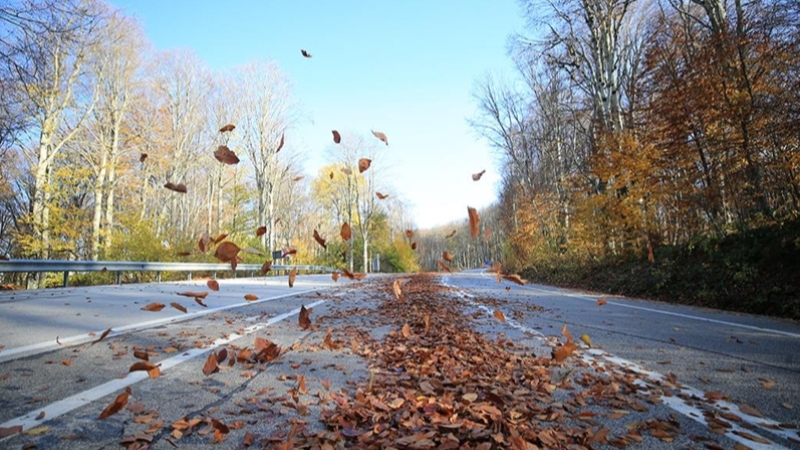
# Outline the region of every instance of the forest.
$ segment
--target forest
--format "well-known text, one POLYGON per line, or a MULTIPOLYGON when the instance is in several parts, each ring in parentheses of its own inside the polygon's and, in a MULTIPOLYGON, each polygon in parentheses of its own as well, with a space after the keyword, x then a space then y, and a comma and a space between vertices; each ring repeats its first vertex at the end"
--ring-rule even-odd
MULTIPOLYGON (((180 261, 213 261, 213 256, 196 251, 199 236, 224 233, 242 247, 297 250, 295 261, 368 272, 375 255, 381 254, 381 270, 403 272, 479 267, 492 261, 531 280, 800 319, 800 286, 795 279, 800 267, 800 173, 800 4, 792 0, 520 0, 519 10, 527 25, 509 37, 508 54, 517 72, 511 77, 490 73, 475 82, 473 95, 478 112, 468 119, 477 136, 487 141, 499 157, 502 180, 496 204, 479 211, 480 222, 469 224, 466 207, 463 221, 419 231, 388 179, 380 177, 382 141, 367 130, 345 132, 325 150, 331 163, 314 175, 303 174, 303 152, 292 144, 292 131, 300 117, 289 78, 275 61, 258 61, 223 72, 209 70, 191 51, 153 51, 139 23, 100 1, 26 0, 0 7, 0 254, 6 258, 180 261), (240 162, 226 163, 214 153, 223 146, 240 162), (353 240, 338 239, 344 222, 353 226, 353 240), (360 158, 372 162, 368 170, 359 170, 360 158), (186 193, 164 187, 184 185, 186 193), (328 239, 324 248, 313 236, 328 239)), ((27 279, 28 287, 46 285, 47 279, 27 279)), ((249 253, 244 260, 258 263, 264 258, 249 253)))

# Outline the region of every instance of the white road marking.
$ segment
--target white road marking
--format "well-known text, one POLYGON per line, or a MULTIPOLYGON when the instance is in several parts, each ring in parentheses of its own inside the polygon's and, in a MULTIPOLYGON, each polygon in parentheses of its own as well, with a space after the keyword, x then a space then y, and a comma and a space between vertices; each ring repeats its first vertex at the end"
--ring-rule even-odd
MULTIPOLYGON (((238 303, 214 308, 204 309, 196 312, 142 322, 113 328, 106 338, 107 339, 129 332, 134 332, 166 324, 181 322, 213 313, 279 299, 292 296, 306 294, 320 289, 309 289, 311 290, 293 292, 249 302, 238 303)), ((55 339, 35 344, 0 350, 0 362, 12 361, 16 355, 32 356, 56 348, 90 342, 97 339, 105 330, 101 330, 91 333, 71 336, 57 339, 61 344, 60 346, 55 339)))
MULTIPOLYGON (((8 428, 21 425, 23 432, 76 409, 134 384, 149 377, 146 372, 138 371, 129 373, 125 378, 116 379, 35 410, 25 415, 10 420, 4 423, 0 424, 0 428, 8 428), (43 420, 36 420, 36 416, 42 412, 46 413, 43 420)), ((299 314, 300 307, 286 313, 271 318, 265 322, 250 326, 244 329, 242 334, 233 333, 227 338, 219 338, 207 347, 201 349, 197 348, 191 349, 181 354, 159 362, 161 372, 167 370, 191 359, 202 355, 221 346, 253 333, 292 316, 299 314)), ((326 302, 324 300, 318 300, 306 308, 312 308, 326 302)))
MULTIPOLYGON (((738 405, 722 400, 711 403, 705 400, 705 392, 698 389, 681 383, 675 390, 710 407, 719 411, 733 413, 740 417, 743 421, 768 433, 774 434, 786 439, 790 438, 797 439, 791 434, 794 430, 787 430, 779 427, 779 422, 765 417, 756 418, 739 411, 738 405)), ((581 353, 582 359, 590 365, 594 363, 601 364, 608 368, 623 367, 644 376, 649 381, 655 383, 663 383, 668 380, 660 373, 648 370, 632 362, 597 349, 590 349, 582 346, 581 349, 586 351, 581 353), (603 358, 604 362, 593 360, 592 357, 603 358)), ((745 429, 732 421, 726 420, 732 427, 725 430, 725 436, 754 450, 788 450, 787 448, 771 441, 758 433, 758 437, 767 440, 770 444, 754 442, 732 432, 756 433, 753 429, 745 429)), ((708 427, 708 424, 701 409, 690 403, 680 396, 661 396, 660 397, 665 405, 682 414, 708 427)), ((535 330, 516 322, 507 319, 505 323, 521 331, 532 334, 547 344, 548 337, 535 330)), ((457 290, 456 294, 469 303, 485 311, 488 316, 493 316, 494 309, 473 301, 470 294, 457 290)), ((641 379, 634 382, 649 392, 649 385, 641 379)), ((445 285, 457 289, 459 288, 444 281, 445 285)))
MULTIPOLYGON (((767 333, 777 334, 794 338, 800 339, 800 334, 791 332, 766 328, 709 318, 674 312, 661 310, 639 306, 620 303, 611 300, 607 300, 607 305, 617 306, 684 318, 746 329, 767 333)), ((549 290, 527 286, 519 286, 523 289, 547 294, 565 296, 595 302, 599 299, 605 297, 601 295, 593 297, 565 292, 549 290)), ((485 276, 486 272, 482 272, 480 275, 485 276)))

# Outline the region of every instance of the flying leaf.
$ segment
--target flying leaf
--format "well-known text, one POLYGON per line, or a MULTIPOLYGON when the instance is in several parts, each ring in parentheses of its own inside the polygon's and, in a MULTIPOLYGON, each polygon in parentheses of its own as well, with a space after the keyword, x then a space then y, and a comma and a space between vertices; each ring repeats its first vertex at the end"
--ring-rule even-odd
POLYGON ((583 334, 580 336, 580 340, 586 344, 587 346, 591 347, 592 345, 590 336, 587 334, 583 334))
POLYGON ((334 177, 334 173, 332 170, 329 174, 329 179, 331 179, 331 181, 334 177))
POLYGON ((293 182, 294 180, 295 182, 300 180, 304 178, 304 175, 298 175, 293 178, 293 182))
POLYGON ((277 153, 283 148, 285 141, 285 134, 282 133, 281 138, 279 142, 278 146, 275 151, 275 153, 277 153))
POLYGON ((411 336, 411 331, 410 327, 407 322, 402 328, 402 333, 403 337, 407 338, 411 336))
POLYGON ((472 174, 472 179, 473 181, 477 181, 481 179, 485 172, 485 170, 480 171, 480 172, 472 174))
POLYGON ((353 273, 346 269, 342 269, 342 275, 346 278, 353 280, 355 279, 355 275, 353 273))
POLYGON ((297 250, 293 248, 289 247, 282 249, 282 258, 284 258, 287 256, 291 255, 295 255, 297 252, 297 250))
POLYGON ((348 168, 344 167, 339 169, 341 170, 341 172, 349 176, 350 175, 352 175, 352 170, 348 168))
POLYGON ((201 298, 197 297, 194 298, 194 299, 196 303, 203 307, 207 307, 207 305, 203 302, 201 298))
POLYGON ((389 197, 389 195, 387 194, 383 194, 379 192, 376 192, 376 195, 379 200, 383 200, 389 197))
POLYGON ((224 164, 232 165, 239 164, 240 160, 237 155, 226 146, 221 144, 213 153, 215 158, 220 162, 224 164))
POLYGON ((148 154, 146 153, 141 153, 140 155, 139 162, 142 163, 148 158, 148 154))
POLYGON ((311 325, 310 314, 310 310, 306 309, 304 305, 301 305, 301 309, 299 315, 298 322, 299 320, 299 326, 304 330, 308 329, 311 325))
POLYGON ((386 135, 384 133, 380 132, 372 131, 371 129, 372 134, 377 138, 383 142, 388 146, 388 139, 386 135))
POLYGON ((220 243, 222 240, 226 238, 228 234, 226 233, 221 233, 213 239, 213 243, 216 244, 220 243))
POLYGON ((130 368, 128 372, 140 371, 144 371, 148 372, 149 378, 154 379, 160 377, 160 368, 152 362, 146 361, 142 361, 134 363, 130 368))
POLYGON ((101 420, 105 419, 117 413, 123 409, 127 404, 130 392, 130 388, 126 388, 126 391, 118 395, 113 402, 104 409, 99 416, 98 419, 101 420))
POLYGON ((335 282, 337 282, 339 278, 339 272, 332 272, 331 275, 332 280, 335 282))
POLYGON ((294 284, 297 273, 297 268, 293 267, 290 272, 288 276, 288 284, 290 288, 292 288, 294 284))
POLYGON ((218 371, 218 364, 216 352, 212 351, 209 355, 206 361, 202 370, 205 375, 210 375, 218 371))
POLYGON ((173 191, 181 193, 187 193, 187 189, 185 185, 183 184, 176 184, 169 182, 164 185, 165 189, 166 188, 173 191))
POLYGON ((316 241, 318 243, 324 248, 327 249, 326 240, 322 238, 319 234, 315 228, 313 231, 313 237, 316 241))
POLYGON ((303 57, 307 58, 311 58, 312 56, 309 52, 304 49, 301 49, 301 53, 303 57))
POLYGON ((606 304, 607 304, 607 300, 603 298, 600 298, 599 300, 598 298, 596 302, 598 306, 602 306, 606 304))
POLYGON ((215 279, 211 279, 207 281, 207 287, 213 291, 219 291, 219 285, 218 281, 214 280, 215 279))
POLYGON ((371 159, 364 158, 360 158, 358 162, 358 164, 359 172, 362 173, 371 167, 371 159))
POLYGON ((501 322, 505 322, 505 316, 502 311, 496 309, 493 314, 496 319, 501 322))
POLYGON ((149 361, 149 354, 145 351, 138 350, 134 350, 134 357, 145 361, 149 361))
POLYGON ((437 260, 437 262, 440 268, 445 271, 449 273, 451 272, 451 270, 443 261, 439 260, 437 260))
POLYGON ((142 310, 155 312, 160 311, 165 307, 165 305, 161 303, 150 303, 141 308, 141 310, 142 310))
POLYGON ((209 293, 204 291, 202 292, 198 292, 189 291, 185 292, 180 292, 176 294, 179 295, 187 297, 197 298, 201 298, 203 299, 207 297, 209 293))
POLYGON ((448 239, 453 237, 457 232, 457 230, 453 229, 449 234, 445 236, 445 239, 448 239))
POLYGON ((405 236, 408 238, 412 238, 414 236, 414 232, 412 230, 406 229, 405 232, 405 236))
POLYGON ((469 224, 470 232, 471 236, 473 239, 478 237, 479 233, 480 218, 476 209, 472 207, 468 207, 469 224))
POLYGON ((417 242, 412 242, 411 247, 412 250, 416 250, 418 246, 417 242))
POLYGON ((261 265, 260 273, 262 276, 264 275, 271 270, 271 266, 272 262, 270 260, 266 260, 262 266, 261 265))
POLYGON ((334 143, 338 144, 341 142, 341 138, 340 133, 336 130, 332 130, 333 138, 334 143))
POLYGON ((198 247, 200 251, 204 253, 212 241, 208 233, 204 233, 200 238, 198 241, 198 247))
POLYGON ((226 132, 230 132, 234 130, 236 128, 235 125, 231 124, 228 124, 224 126, 218 130, 222 133, 226 132))
POLYGON ((256 236, 259 237, 265 234, 266 234, 267 228, 266 226, 261 226, 256 229, 256 236))
POLYGON ((351 228, 347 222, 344 222, 341 228, 340 235, 342 239, 346 241, 351 239, 352 235, 351 228))
POLYGON ((553 359, 557 362, 561 362, 572 354, 578 345, 573 342, 567 342, 553 350, 551 355, 553 359))
POLYGON ((249 301, 253 301, 258 300, 258 296, 254 294, 245 294, 244 297, 245 300, 249 301))
POLYGON ((567 339, 566 343, 571 343, 573 342, 573 338, 571 334, 567 329, 567 324, 565 323, 562 327, 561 334, 567 339))
POLYGON ((237 245, 229 241, 227 241, 218 245, 215 251, 214 256, 218 259, 223 262, 228 262, 234 259, 241 250, 237 245))
POLYGON ((174 308, 184 313, 187 313, 187 309, 179 303, 175 302, 171 302, 170 305, 174 308))
POLYGON ((393 290, 395 297, 399 300, 403 300, 403 296, 402 292, 401 287, 406 282, 409 280, 402 278, 397 278, 393 283, 393 290))
POLYGON ((513 282, 517 284, 522 285, 526 284, 526 281, 516 274, 506 274, 501 277, 504 279, 513 282))
POLYGON ((484 242, 488 242, 488 241, 491 236, 492 231, 491 227, 485 226, 483 236, 483 240, 484 242))
POLYGON ((92 341, 91 345, 93 345, 101 341, 110 333, 111 329, 112 328, 108 328, 101 334, 99 338, 94 341, 92 341))
POLYGON ((453 261, 453 255, 446 251, 444 251, 443 254, 443 259, 449 263, 452 263, 453 261))

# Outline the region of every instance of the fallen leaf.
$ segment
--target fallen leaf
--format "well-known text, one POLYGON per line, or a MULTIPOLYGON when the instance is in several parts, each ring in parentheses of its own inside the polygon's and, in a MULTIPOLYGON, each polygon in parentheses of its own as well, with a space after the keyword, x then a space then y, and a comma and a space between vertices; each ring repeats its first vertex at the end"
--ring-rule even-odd
POLYGON ((324 339, 324 346, 329 349, 332 350, 336 350, 338 347, 333 340, 332 335, 332 330, 331 328, 327 328, 326 335, 324 339))
POLYGON ((449 252, 445 251, 444 251, 442 256, 444 260, 448 262, 448 263, 452 263, 453 261, 453 257, 449 252))
POLYGON ((341 138, 340 133, 336 130, 332 130, 333 138, 333 140, 335 144, 339 144, 341 142, 341 138))
POLYGON ((186 313, 188 312, 186 308, 179 303, 175 302, 171 302, 170 305, 174 308, 184 313, 186 313))
POLYGON ((149 361, 149 355, 146 351, 134 350, 134 357, 145 361, 149 361))
POLYGON ((424 317, 423 322, 424 320, 424 329, 423 334, 426 335, 427 335, 430 328, 430 315, 428 314, 427 313, 424 317))
POLYGON ((148 158, 148 154, 146 153, 141 153, 140 156, 139 161, 140 163, 144 163, 147 158, 148 158))
POLYGON ((160 303, 149 303, 141 308, 141 310, 156 312, 161 311, 165 306, 164 304, 160 303))
POLYGON ((383 142, 388 146, 388 139, 386 135, 384 133, 380 132, 372 131, 371 129, 372 134, 377 138, 383 142))
POLYGON ((297 268, 293 267, 290 272, 288 276, 288 284, 290 288, 292 288, 294 284, 297 273, 297 268))
POLYGON ((165 189, 166 188, 173 191, 181 193, 187 193, 187 189, 185 185, 183 184, 175 184, 171 182, 169 182, 164 185, 165 189))
POLYGON ((402 335, 406 338, 410 337, 412 333, 411 332, 410 327, 406 322, 402 328, 402 335))
POLYGON ((764 417, 762 413, 754 408, 745 404, 737 406, 742 413, 755 417, 763 418, 764 417))
POLYGON ((46 416, 46 412, 45 411, 41 411, 36 417, 35 420, 41 420, 46 416))
POLYGON ((478 237, 479 233, 480 218, 476 209, 472 207, 468 207, 469 224, 470 232, 471 236, 473 239, 478 237))
POLYGON ((266 226, 261 226, 256 229, 256 236, 259 237, 265 234, 266 234, 267 228, 266 226))
POLYGON ((781 402, 781 406, 786 409, 790 409, 789 410, 793 409, 793 405, 789 403, 783 402, 782 404, 781 402))
POLYGON ((572 354, 578 345, 573 342, 568 342, 553 350, 552 354, 552 358, 557 362, 561 362, 572 354))
POLYGON ((505 322, 506 319, 502 311, 496 309, 493 314, 496 319, 501 322, 505 322))
POLYGON ((306 309, 304 305, 301 305, 301 309, 298 318, 299 326, 304 330, 308 329, 311 325, 310 314, 310 310, 306 309))
POLYGON ((203 369, 203 373, 208 376, 218 371, 218 365, 216 352, 212 351, 209 355, 204 365, 203 369))
POLYGON ((265 263, 261 266, 260 273, 262 275, 264 275, 271 270, 271 266, 272 262, 269 260, 268 260, 264 262, 265 263))
POLYGON ((249 301, 253 301, 258 300, 258 296, 253 294, 245 294, 244 297, 245 300, 249 301))
POLYGON ((91 345, 93 345, 101 341, 110 333, 111 329, 112 328, 108 328, 101 334, 99 338, 93 341, 92 341, 91 345))
POLYGON ((207 287, 213 291, 219 291, 219 284, 217 280, 211 279, 207 281, 207 287))
POLYGON ((61 365, 67 366, 71 366, 73 364, 73 360, 69 359, 65 359, 61 361, 61 365))
POLYGON ((237 155, 226 146, 221 144, 213 153, 214 157, 220 162, 224 164, 232 165, 239 164, 240 160, 237 155))
POLYGON ((303 57, 307 58, 311 58, 312 56, 309 52, 304 49, 301 49, 301 53, 303 57))
POLYGON ((313 232, 313 237, 316 241, 318 243, 324 248, 327 249, 326 240, 322 238, 321 237, 316 229, 314 229, 313 232))
MULTIPOLYGON (((39 427, 33 428, 26 431, 25 432, 26 435, 31 436, 35 436, 47 433, 47 432, 51 430, 49 426, 41 426, 39 427)), ((23 449, 26 449, 28 447, 24 446, 23 445, 23 449)))
POLYGON ((224 126, 218 130, 222 133, 226 132, 230 132, 234 130, 236 128, 235 125, 231 124, 228 124, 224 126))
POLYGON ((245 447, 249 447, 255 444, 256 438, 252 433, 248 432, 246 432, 242 440, 242 446, 245 447))
POLYGON ((346 241, 351 239, 352 235, 351 228, 347 222, 344 222, 341 228, 340 235, 342 239, 346 241))
POLYGON ((758 380, 762 382, 762 388, 765 389, 771 389, 776 386, 776 382, 774 380, 767 378, 758 378, 760 379, 758 380))
POLYGON ((0 427, 0 439, 3 439, 7 437, 12 436, 16 434, 22 433, 23 429, 24 428, 20 425, 14 425, 16 426, 6 427, 0 427))
POLYGON ((376 192, 376 195, 379 200, 383 200, 389 197, 389 195, 387 194, 383 194, 379 192, 376 192))
POLYGON ((606 304, 607 304, 607 300, 603 298, 600 298, 599 300, 598 298, 596 302, 598 306, 602 306, 606 304))
POLYGON ((223 242, 217 246, 214 256, 218 259, 223 262, 228 262, 233 260, 237 256, 241 249, 235 244, 229 241, 225 241, 227 242, 223 242))
POLYGON ((480 172, 472 174, 472 179, 473 181, 477 181, 481 179, 485 172, 485 170, 480 171, 480 172))
POLYGON ((371 164, 371 159, 364 158, 360 158, 358 162, 359 173, 362 173, 370 168, 371 164))
POLYGON ((104 409, 99 416, 98 419, 101 420, 105 419, 117 413, 123 409, 127 404, 130 392, 130 388, 126 388, 126 391, 118 395, 113 402, 104 409))

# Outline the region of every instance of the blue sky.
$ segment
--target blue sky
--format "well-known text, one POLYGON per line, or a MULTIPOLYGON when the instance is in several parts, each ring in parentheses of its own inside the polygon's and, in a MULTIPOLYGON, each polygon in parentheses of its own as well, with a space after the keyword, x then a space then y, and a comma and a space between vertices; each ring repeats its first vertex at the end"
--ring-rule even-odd
POLYGON ((309 155, 303 171, 312 176, 327 162, 325 148, 331 144, 331 130, 356 131, 368 136, 370 128, 388 134, 385 165, 391 167, 381 174, 411 209, 412 219, 420 229, 466 218, 466 206, 483 207, 496 201, 499 177, 496 153, 466 123, 475 114, 476 104, 471 95, 476 81, 486 73, 511 74, 514 70, 506 52, 508 36, 524 28, 516 0, 294 1, 265 1, 215 2, 194 0, 110 0, 113 4, 139 19, 156 50, 191 49, 212 69, 228 70, 252 61, 275 60, 293 83, 292 93, 308 119, 287 135, 287 149, 290 140, 309 155), (486 173, 480 181, 473 182, 470 175, 486 168, 486 173), (300 48, 310 51, 312 59, 301 57, 300 48))

